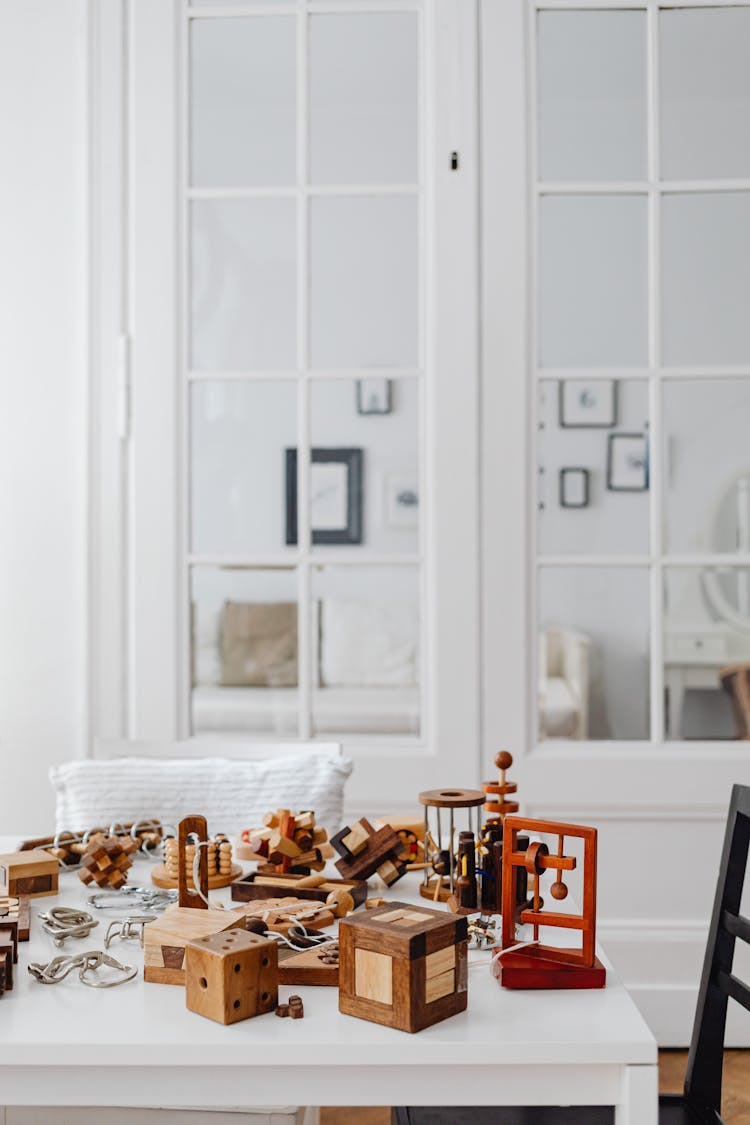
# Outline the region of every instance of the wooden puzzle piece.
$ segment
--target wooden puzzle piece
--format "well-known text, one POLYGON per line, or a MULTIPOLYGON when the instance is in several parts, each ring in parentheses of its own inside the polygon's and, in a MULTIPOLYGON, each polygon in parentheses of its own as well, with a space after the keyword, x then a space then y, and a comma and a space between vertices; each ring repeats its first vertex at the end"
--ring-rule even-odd
POLYGON ((58 861, 41 849, 28 850, 0 855, 0 896, 19 898, 23 896, 30 898, 58 894, 58 861))
POLYGON ((500 825, 506 815, 517 813, 520 806, 516 800, 507 801, 507 796, 517 792, 517 783, 506 781, 506 772, 513 763, 512 755, 507 751, 501 751, 494 757, 494 763, 499 771, 499 778, 497 782, 486 782, 481 785, 484 793, 494 799, 487 801, 484 805, 484 810, 488 814, 487 821, 500 825))
POLYGON ((331 844, 341 857, 336 862, 336 866, 342 877, 357 880, 365 880, 376 873, 389 887, 405 874, 407 867, 399 858, 402 843, 392 828, 388 826, 376 830, 366 818, 362 818, 352 826, 347 826, 331 838, 331 844), (351 851, 347 845, 347 839, 357 848, 356 853, 351 851))
POLYGON ((335 918, 333 911, 324 905, 313 901, 287 897, 257 900, 237 909, 248 919, 261 920, 267 930, 286 935, 290 927, 301 923, 307 928, 324 929, 334 924, 335 918))
POLYGON ((285 985, 338 986, 339 976, 339 949, 338 942, 329 942, 301 952, 286 950, 280 946, 279 955, 279 983, 285 985))
POLYGON ((93 836, 80 860, 78 875, 82 882, 87 885, 94 882, 98 887, 115 890, 121 889, 127 881, 128 871, 132 865, 132 855, 138 848, 137 842, 129 837, 106 836, 93 836))
POLYGON ((344 893, 352 897, 352 909, 362 904, 367 897, 367 883, 362 880, 355 880, 328 878, 320 874, 303 875, 287 874, 266 874, 256 872, 234 882, 231 891, 232 899, 236 901, 250 901, 272 897, 284 897, 290 895, 303 899, 334 905, 334 900, 344 893))
POLYGON ((259 869, 267 872, 305 874, 323 869, 327 859, 333 855, 326 829, 315 824, 315 813, 309 810, 293 813, 288 809, 277 809, 275 813, 267 813, 263 818, 263 827, 244 830, 236 852, 240 858, 267 862, 259 869))
POLYGON ((186 1005, 189 1010, 226 1025, 274 1010, 278 999, 278 957, 276 943, 257 934, 239 930, 231 930, 189 942, 185 949, 186 1005))
POLYGON ((220 910, 202 910, 175 905, 167 908, 163 915, 144 928, 144 979, 149 982, 167 984, 185 984, 184 966, 185 948, 188 942, 233 929, 246 929, 245 915, 236 911, 220 910))

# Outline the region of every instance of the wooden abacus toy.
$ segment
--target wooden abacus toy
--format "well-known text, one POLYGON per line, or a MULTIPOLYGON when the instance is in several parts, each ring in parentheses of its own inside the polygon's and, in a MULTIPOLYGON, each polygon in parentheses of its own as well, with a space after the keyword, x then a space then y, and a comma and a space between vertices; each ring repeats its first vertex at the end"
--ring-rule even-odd
POLYGON ((596 956, 596 879, 597 833, 595 828, 506 815, 504 822, 503 849, 502 931, 501 947, 493 964, 502 985, 507 988, 530 989, 601 988, 605 984, 606 970, 596 956), (583 840, 583 900, 581 914, 563 913, 545 909, 540 894, 540 878, 546 871, 555 871, 555 878, 550 889, 551 898, 559 902, 568 896, 568 888, 562 873, 577 869, 576 857, 565 854, 565 837, 583 840), (520 914, 520 923, 533 925, 533 942, 518 949, 515 928, 516 870, 523 868, 532 881, 532 902, 520 914), (545 926, 580 931, 582 939, 581 950, 539 944, 539 929, 545 926), (557 837, 557 852, 553 855, 545 842, 536 839, 519 848, 521 833, 549 834, 557 837))
MULTIPOLYGON (((242 868, 233 862, 232 844, 224 834, 218 834, 204 843, 203 852, 207 869, 209 890, 218 889, 229 885, 242 874, 242 868)), ((152 880, 155 885, 162 888, 174 888, 178 886, 180 865, 184 857, 189 885, 193 886, 192 873, 196 851, 196 844, 189 842, 185 843, 184 851, 178 839, 173 837, 167 839, 164 846, 165 862, 154 869, 152 873, 152 880)))
POLYGON ((101 888, 115 890, 119 890, 127 883, 128 871, 132 865, 132 853, 138 849, 138 842, 129 836, 110 836, 96 833, 90 839, 84 852, 80 858, 80 864, 77 869, 79 877, 85 885, 95 883, 101 888))
MULTIPOLYGON (((447 902, 454 894, 459 867, 458 850, 462 836, 466 850, 468 846, 468 835, 471 835, 471 852, 480 831, 480 809, 485 799, 483 792, 471 789, 445 789, 425 791, 419 794, 419 800, 424 808, 424 841, 434 875, 430 875, 428 867, 424 868, 423 880, 419 889, 422 896, 436 902, 447 902), (466 828, 456 837, 456 813, 466 822, 466 828), (476 809, 476 837, 472 829, 472 809, 476 809), (443 831, 443 813, 447 814, 447 837, 443 831), (435 824, 431 827, 430 818, 434 809, 435 824)), ((469 875, 468 855, 465 849, 461 854, 462 879, 474 881, 474 877, 469 875), (465 865, 463 856, 467 857, 465 865)), ((472 896, 469 883, 462 883, 462 896, 470 900, 472 896)))
POLYGON ((487 824, 501 825, 503 820, 506 815, 518 813, 519 805, 517 801, 506 799, 508 795, 516 793, 518 784, 506 781, 506 772, 513 763, 512 755, 507 751, 500 751, 495 755, 494 762, 499 771, 499 777, 497 782, 482 782, 482 789, 485 795, 492 798, 484 804, 484 809, 487 814, 486 820, 487 824))
POLYGON ((301 811, 293 814, 289 809, 277 809, 275 813, 267 813, 263 818, 263 827, 243 830, 236 850, 239 859, 260 861, 259 871, 283 873, 306 874, 324 869, 326 861, 334 855, 325 827, 315 825, 315 815, 313 811, 301 811))

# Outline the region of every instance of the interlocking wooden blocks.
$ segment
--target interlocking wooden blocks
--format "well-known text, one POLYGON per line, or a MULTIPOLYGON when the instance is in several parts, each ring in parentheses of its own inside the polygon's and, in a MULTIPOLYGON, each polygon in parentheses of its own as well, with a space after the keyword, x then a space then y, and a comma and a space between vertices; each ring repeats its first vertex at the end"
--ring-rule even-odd
POLYGON ((275 813, 267 813, 263 818, 263 826, 244 830, 237 848, 237 854, 240 859, 262 861, 258 871, 305 874, 323 869, 327 859, 332 857, 333 851, 328 840, 328 833, 324 827, 316 826, 314 812, 308 810, 294 813, 287 809, 277 809, 275 813))
POLYGON ((14 945, 11 936, 7 933, 0 933, 0 995, 5 991, 10 991, 13 987, 14 945))
POLYGON ((389 825, 376 830, 366 818, 362 818, 353 825, 345 827, 331 838, 331 843, 341 858, 336 861, 336 867, 344 879, 365 880, 376 873, 389 887, 406 873, 407 865, 398 857, 404 846, 400 838, 389 825))
POLYGON ((258 934, 234 929, 190 942, 185 947, 186 1003, 189 1010, 223 1024, 230 1024, 275 1010, 278 999, 278 953, 276 943, 258 934))
POLYGON ((18 897, 22 896, 39 897, 58 894, 58 876, 59 866, 58 861, 42 850, 30 850, 0 855, 0 896, 18 897))
POLYGON ((339 1007, 341 1012, 409 1032, 415 1032, 465 1010, 467 1006, 467 946, 468 926, 466 917, 391 901, 379 908, 341 920, 339 927, 339 1007))
POLYGON ((191 907, 172 906, 167 908, 162 916, 144 927, 144 978, 147 982, 180 985, 185 983, 185 950, 187 943, 235 929, 245 930, 245 915, 233 911, 221 910, 195 909, 191 907))
POLYGON ((88 885, 93 882, 105 889, 120 890, 127 881, 127 873, 133 862, 131 856, 139 846, 137 841, 128 836, 112 836, 98 835, 92 838, 86 850, 81 857, 78 872, 79 877, 84 884, 88 885))

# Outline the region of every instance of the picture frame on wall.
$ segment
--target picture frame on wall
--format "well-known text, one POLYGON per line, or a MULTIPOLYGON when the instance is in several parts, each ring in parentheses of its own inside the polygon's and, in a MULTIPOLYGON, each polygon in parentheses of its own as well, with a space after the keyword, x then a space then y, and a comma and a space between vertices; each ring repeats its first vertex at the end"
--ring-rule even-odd
POLYGON ((561 507, 568 509, 579 509, 588 507, 590 494, 590 474, 588 469, 579 467, 566 467, 559 470, 559 502, 561 507))
POLYGON ((649 463, 648 436, 643 433, 616 433, 608 436, 606 486, 609 491, 622 492, 643 492, 649 488, 649 463))
MULTIPOLYGON (((312 448, 309 482, 311 532, 313 545, 360 545, 363 540, 363 450, 359 448, 312 448)), ((286 448, 285 453, 286 545, 296 545, 298 540, 297 469, 297 448, 286 448)))
POLYGON ((392 412, 392 385, 390 379, 383 377, 369 377, 357 380, 356 387, 356 396, 357 414, 362 415, 385 415, 392 412))
POLYGON ((561 428, 610 428, 617 424, 617 382, 613 379, 567 379, 559 381, 559 424, 561 428))

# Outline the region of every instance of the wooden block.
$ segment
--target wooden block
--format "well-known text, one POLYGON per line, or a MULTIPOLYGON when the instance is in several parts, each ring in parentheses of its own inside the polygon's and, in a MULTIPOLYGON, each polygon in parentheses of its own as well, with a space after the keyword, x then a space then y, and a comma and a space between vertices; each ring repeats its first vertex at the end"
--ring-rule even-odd
POLYGON ((340 967, 339 972, 339 1006, 341 1012, 410 1032, 414 1032, 467 1009, 467 921, 465 917, 395 902, 342 920, 339 926, 340 967))
POLYGON ((269 841, 269 859, 271 863, 280 862, 273 857, 277 854, 282 857, 294 858, 300 854, 301 850, 294 840, 286 837, 278 833, 274 833, 269 841))
POLYGON ((384 1004, 391 1005, 393 1000, 393 957, 387 954, 365 949, 355 948, 355 992, 358 997, 384 1004))
POLYGON ((292 895, 297 898, 325 903, 330 893, 335 890, 342 889, 350 893, 356 906, 361 905, 367 897, 367 883, 363 880, 327 878, 318 875, 312 876, 278 873, 268 873, 256 872, 232 883, 231 892, 232 899, 236 901, 247 901, 292 895), (317 882, 313 885, 307 880, 314 878, 317 882))
MULTIPOLYGON (((21 939, 19 933, 19 899, 6 897, 0 900, 0 938, 9 937, 13 944, 13 960, 16 964, 18 960, 18 944, 21 939)), ((27 930, 27 941, 28 939, 28 928, 27 930)), ((25 900, 28 905, 28 900, 25 900)))
POLYGON ((278 999, 278 957, 276 943, 259 935, 238 930, 231 930, 186 943, 185 951, 186 1005, 188 1009, 222 1024, 231 1024, 275 1009, 278 999))
POLYGON ((338 943, 330 943, 302 952, 285 951, 281 947, 279 961, 279 983, 285 985, 338 986, 339 974, 339 950, 338 943))
MULTIPOLYGON (((596 989, 606 987, 606 969, 597 957, 593 966, 583 966, 579 964, 566 964, 559 961, 546 959, 545 952, 538 947, 531 946, 503 954, 502 959, 494 962, 492 967, 493 975, 497 976, 502 987, 513 989, 596 989)), ((495 948, 493 954, 499 951, 495 948)))
POLYGON ((346 849, 354 856, 358 855, 366 848, 370 834, 360 822, 355 824, 346 835, 342 837, 341 842, 346 849))
POLYGON ((296 829, 313 830, 315 823, 315 814, 311 811, 304 811, 298 813, 295 819, 296 829))
POLYGON ((41 849, 31 849, 24 851, 0 855, 0 896, 17 897, 38 897, 57 894, 59 865, 57 860, 41 849))
POLYGON ((21 895, 18 900, 18 942, 27 942, 30 938, 30 904, 28 896, 21 895))
POLYGON ((0 991, 11 991, 13 987, 14 947, 13 942, 9 935, 4 933, 0 933, 0 980, 2 984, 0 991))
POLYGON ((185 984, 184 959, 186 945, 190 942, 232 929, 245 930, 245 915, 239 912, 222 910, 198 910, 188 907, 171 906, 158 918, 144 928, 144 979, 150 983, 185 984))
POLYGON ((397 857, 402 845, 400 839, 391 828, 385 827, 376 831, 364 817, 358 822, 369 834, 364 850, 358 856, 351 856, 342 839, 351 832, 352 828, 346 828, 331 839, 332 844, 342 857, 335 864, 343 878, 366 880, 388 861, 393 865, 393 870, 387 869, 392 883, 408 870, 405 864, 401 864, 397 857))

